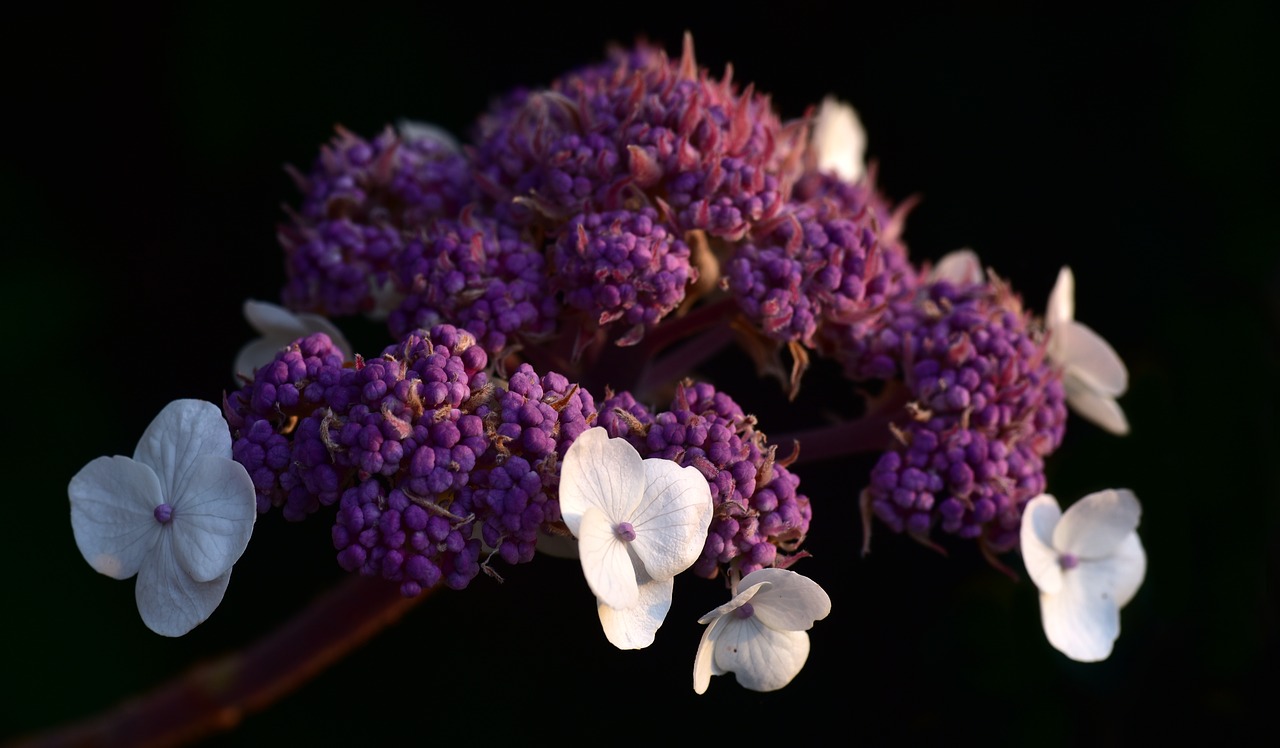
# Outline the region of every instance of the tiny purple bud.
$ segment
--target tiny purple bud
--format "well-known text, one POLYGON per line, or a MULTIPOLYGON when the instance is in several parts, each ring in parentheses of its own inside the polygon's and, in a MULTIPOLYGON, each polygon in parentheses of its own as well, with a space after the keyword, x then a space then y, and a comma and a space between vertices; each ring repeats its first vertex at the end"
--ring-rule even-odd
POLYGON ((627 522, 622 522, 617 525, 615 529, 615 535, 623 541, 630 542, 636 538, 636 533, 631 523, 627 522))
POLYGON ((754 614, 753 606, 748 602, 733 611, 733 613, 737 618, 742 619, 750 618, 754 614))
POLYGON ((1058 563, 1063 570, 1068 570, 1076 568, 1079 564, 1079 558, 1073 554, 1068 553, 1064 553, 1059 556, 1058 563))
POLYGON ((173 510, 172 506, 166 503, 162 503, 155 508, 153 514, 157 522, 161 524, 166 524, 171 521, 173 514, 173 510))

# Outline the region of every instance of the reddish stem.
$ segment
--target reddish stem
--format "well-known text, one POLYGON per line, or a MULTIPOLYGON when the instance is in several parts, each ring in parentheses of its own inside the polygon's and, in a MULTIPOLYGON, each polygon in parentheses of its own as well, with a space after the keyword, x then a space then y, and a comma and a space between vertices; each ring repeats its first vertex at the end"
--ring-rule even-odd
POLYGON ((428 589, 412 599, 401 596, 398 586, 380 579, 352 576, 316 600, 301 613, 248 648, 196 666, 148 693, 123 702, 103 713, 83 721, 19 739, 10 748, 97 747, 123 745, 153 748, 190 744, 205 737, 234 728, 246 715, 258 712, 294 690, 388 626, 429 594, 428 589))

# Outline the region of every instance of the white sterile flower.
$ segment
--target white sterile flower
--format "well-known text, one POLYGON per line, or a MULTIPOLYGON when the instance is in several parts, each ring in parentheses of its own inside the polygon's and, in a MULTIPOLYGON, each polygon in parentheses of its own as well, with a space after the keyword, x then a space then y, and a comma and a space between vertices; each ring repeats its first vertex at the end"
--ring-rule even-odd
POLYGON ((255 488, 244 466, 233 460, 231 434, 218 406, 205 401, 187 399, 170 402, 147 427, 132 456, 96 457, 73 477, 68 487, 73 534, 82 555, 96 571, 119 580, 137 575, 135 594, 140 615, 149 629, 166 636, 181 636, 205 620, 222 600, 234 565, 247 546, 257 516, 255 488))
POLYGON ((461 147, 455 137, 445 129, 437 125, 405 118, 397 121, 397 133, 402 140, 431 140, 443 147, 455 153, 461 153, 461 147))
POLYGON ((1022 556, 1029 575, 1039 590, 1042 622, 1049 643, 1075 661, 1092 662, 1107 659, 1120 632, 1120 609, 1130 601, 1145 578, 1146 554, 1136 532, 1142 508, 1133 493, 1125 489, 1110 489, 1087 495, 1062 513, 1054 496, 1045 493, 1032 499, 1024 509, 1020 534, 1022 556))
POLYGON ((1092 329, 1074 319, 1074 278, 1069 266, 1061 269, 1049 299, 1045 322, 1048 333, 1047 356, 1063 369, 1063 381, 1068 404, 1078 414, 1112 433, 1123 435, 1129 432, 1128 422, 1116 399, 1127 391, 1128 375, 1126 367, 1112 347, 1092 329))
POLYGON ((766 567, 749 574, 739 582, 740 591, 730 601, 700 618, 698 623, 709 624, 703 633, 695 659, 693 682, 695 693, 705 693, 712 676, 733 672, 740 686, 757 691, 771 691, 779 689, 791 682, 806 662, 810 649, 808 629, 829 614, 831 606, 830 597, 817 583, 793 571, 766 567))
POLYGON ((584 431, 568 449, 561 467, 559 494, 561 517, 578 542, 579 557, 589 587, 596 596, 598 612, 607 639, 620 649, 639 649, 651 644, 671 605, 673 577, 693 564, 703 552, 713 507, 708 481, 695 467, 682 467, 667 459, 645 459, 623 438, 609 438, 604 428, 596 427, 584 431))
POLYGON ((246 300, 243 306, 243 312, 247 321, 262 337, 248 343, 238 353, 233 374, 238 377, 252 377, 257 368, 272 361, 278 352, 296 340, 317 332, 325 333, 346 358, 352 358, 352 348, 340 330, 330 321, 323 316, 307 313, 296 313, 275 304, 253 300, 246 300))
POLYGON ((828 95, 822 102, 814 120, 811 142, 811 147, 816 157, 816 166, 819 171, 831 171, 847 182, 857 182, 865 172, 865 155, 867 140, 866 132, 855 110, 848 104, 828 95))
POLYGON ((946 254, 933 266, 927 277, 928 282, 935 282, 945 280, 956 286, 964 286, 982 283, 984 279, 984 271, 978 256, 972 249, 963 248, 946 254))

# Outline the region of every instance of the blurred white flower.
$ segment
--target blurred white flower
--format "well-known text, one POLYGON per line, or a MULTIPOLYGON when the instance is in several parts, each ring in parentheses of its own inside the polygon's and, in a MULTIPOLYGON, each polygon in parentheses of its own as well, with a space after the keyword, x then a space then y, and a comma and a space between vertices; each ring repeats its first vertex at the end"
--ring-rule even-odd
POLYGON ((348 360, 352 357, 352 348, 341 331, 329 320, 319 315, 306 313, 296 313, 275 304, 254 300, 245 300, 243 311, 246 320, 262 337, 249 342, 238 352, 232 376, 251 378, 257 368, 272 361, 278 352, 296 340, 317 332, 325 333, 348 360))
POLYGON ((1112 347, 1092 329, 1074 319, 1074 277, 1069 267, 1063 266, 1049 298, 1045 322, 1048 333, 1047 354, 1052 361, 1063 368, 1063 381, 1068 404, 1076 413, 1112 433, 1123 435, 1129 432, 1128 422, 1116 399, 1127 391, 1128 375, 1126 367, 1112 347))
POLYGON ((695 659, 693 682, 695 693, 705 693, 712 676, 733 672, 741 686, 756 691, 771 691, 779 689, 791 682, 806 662, 810 649, 808 629, 829 614, 831 605, 829 596, 817 583, 795 572, 774 568, 766 568, 750 573, 739 582, 740 591, 728 602, 699 619, 699 623, 709 624, 703 633, 695 659))
POLYGON ((456 153, 461 153, 461 147, 456 138, 448 131, 440 126, 424 122, 402 118, 396 122, 397 133, 402 140, 410 141, 431 140, 450 151, 456 153))
POLYGON ((828 95, 822 102, 815 117, 810 145, 816 160, 816 169, 825 172, 833 172, 842 179, 849 182, 858 182, 865 172, 866 132, 855 110, 848 104, 828 95))
POLYGON ((153 420, 138 443, 133 458, 118 456, 95 458, 73 477, 68 487, 73 535, 84 558, 96 571, 119 580, 137 575, 135 596, 143 622, 155 632, 167 636, 182 636, 207 618, 223 599, 233 565, 245 550, 257 517, 255 488, 244 466, 232 459, 231 433, 218 407, 209 402, 188 399, 171 402, 153 420))
POLYGON ((682 467, 667 459, 645 459, 623 438, 609 438, 604 428, 596 427, 584 431, 567 450, 560 472, 560 510, 566 526, 578 540, 578 553, 588 585, 597 598, 597 609, 607 639, 620 649, 638 649, 650 645, 671 605, 673 577, 693 564, 703 551, 713 508, 709 484, 695 467, 682 467))
POLYGON ((984 279, 984 271, 977 254, 969 248, 963 248, 946 254, 932 267, 927 277, 927 282, 935 282, 945 280, 956 286, 964 286, 982 283, 984 279))
POLYGON ((1042 494, 1026 504, 1021 525, 1021 552, 1029 575, 1039 590, 1042 622, 1049 643, 1075 661, 1092 662, 1107 659, 1120 632, 1120 610, 1132 599, 1145 577, 1146 554, 1136 532, 1142 508, 1133 493, 1125 489, 1110 489, 1086 495, 1063 513, 1053 495, 1042 494))

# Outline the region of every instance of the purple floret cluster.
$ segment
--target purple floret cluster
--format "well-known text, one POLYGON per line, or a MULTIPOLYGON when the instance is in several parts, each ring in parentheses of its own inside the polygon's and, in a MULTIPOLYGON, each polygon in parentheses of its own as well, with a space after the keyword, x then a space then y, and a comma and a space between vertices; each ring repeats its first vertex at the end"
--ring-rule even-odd
POLYGON ((796 552, 807 534, 812 515, 809 498, 798 492, 799 479, 777 459, 775 446, 766 446, 766 436, 756 429, 756 422, 730 396, 707 383, 680 382, 669 408, 652 414, 628 392, 614 393, 601 402, 597 422, 613 436, 626 438, 644 458, 663 458, 698 469, 708 481, 715 509, 702 555, 690 569, 701 577, 714 578, 722 571, 737 579, 763 567, 786 567, 799 556, 796 552))
POLYGON ((288 520, 301 520, 325 506, 337 505, 332 536, 339 564, 346 570, 399 582, 406 597, 441 583, 454 588, 464 588, 487 563, 481 556, 486 547, 511 564, 531 559, 538 530, 561 520, 555 498, 559 458, 596 415, 592 397, 557 373, 539 376, 523 364, 504 385, 488 380, 488 356, 471 333, 447 324, 431 329, 414 331, 376 357, 345 362, 325 335, 317 333, 287 346, 249 382, 225 398, 224 411, 232 429, 234 458, 246 466, 257 487, 261 513, 279 505, 288 520))
POLYGON ((591 395, 556 372, 540 376, 527 364, 522 364, 511 375, 505 388, 486 400, 476 409, 492 447, 462 495, 477 514, 482 540, 509 564, 531 561, 540 532, 561 521, 557 492, 559 484, 559 464, 570 444, 593 423, 596 408, 591 395))
POLYGON ((435 220, 408 243, 396 264, 396 278, 406 297, 387 319, 393 335, 446 322, 468 329, 491 355, 500 355, 514 344, 517 333, 529 340, 547 336, 552 330, 558 309, 550 292, 548 275, 543 254, 517 229, 464 208, 460 218, 435 220))
POLYGON ((849 368, 900 380, 908 390, 904 416, 892 427, 893 441, 877 462, 863 496, 866 507, 891 528, 925 540, 934 528, 959 537, 980 539, 986 548, 997 553, 1016 548, 1023 506, 1045 489, 1044 458, 1059 446, 1064 434, 1066 407, 1061 375, 1045 358, 1044 341, 1031 324, 1018 299, 1001 282, 958 286, 938 280, 895 302, 868 336, 857 358, 847 361, 849 368))
POLYGON ((384 316, 397 298, 392 276, 397 258, 414 229, 440 216, 454 216, 470 199, 471 184, 467 164, 457 145, 436 131, 413 127, 387 128, 368 141, 342 128, 320 153, 308 174, 290 170, 304 198, 279 233, 289 279, 281 294, 286 305, 296 310, 339 316, 362 314, 384 316))
POLYGON ((659 221, 655 210, 647 208, 638 211, 616 211, 580 214, 570 221, 566 230, 552 247, 553 287, 562 294, 566 305, 581 311, 600 327, 616 325, 626 330, 618 340, 619 345, 635 344, 684 299, 686 286, 698 276, 689 263, 690 253, 688 246, 659 221))
POLYGON ((814 357, 829 358, 853 385, 886 393, 867 410, 879 459, 862 494, 866 517, 928 542, 935 532, 976 540, 992 553, 1015 548, 1023 505, 1045 488, 1044 461, 1062 442, 1065 411, 1061 374, 1046 363, 1042 334, 1004 282, 938 280, 911 260, 902 234, 912 200, 895 205, 878 189, 874 165, 853 181, 817 167, 816 108, 785 122, 772 108, 769 97, 697 66, 689 37, 677 59, 650 43, 612 50, 603 61, 567 72, 541 88, 519 88, 493 100, 461 144, 423 125, 387 129, 368 141, 341 129, 306 175, 296 174, 303 198, 280 233, 288 276, 282 299, 293 310, 381 318, 397 343, 375 359, 344 361, 323 336, 299 340, 226 402, 237 454, 258 486, 260 510, 278 507, 291 520, 337 505, 334 539, 343 568, 398 580, 407 595, 438 583, 462 587, 496 557, 512 565, 532 559, 539 534, 563 528, 557 499, 560 461, 577 435, 596 422, 642 453, 699 469, 709 482, 716 510, 696 575, 736 577, 801 558, 812 512, 795 474, 729 394, 694 380, 699 365, 732 343, 785 383, 794 399, 814 357), (646 402, 682 378, 666 410, 653 410, 646 402))

